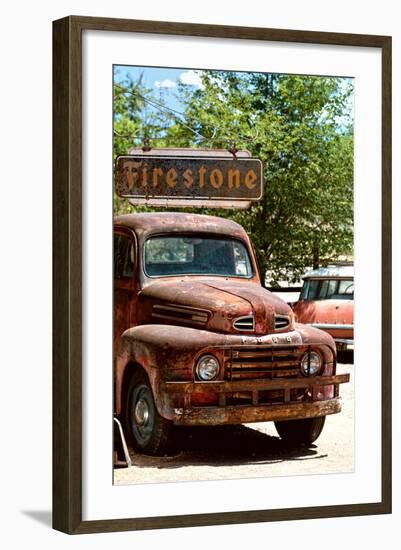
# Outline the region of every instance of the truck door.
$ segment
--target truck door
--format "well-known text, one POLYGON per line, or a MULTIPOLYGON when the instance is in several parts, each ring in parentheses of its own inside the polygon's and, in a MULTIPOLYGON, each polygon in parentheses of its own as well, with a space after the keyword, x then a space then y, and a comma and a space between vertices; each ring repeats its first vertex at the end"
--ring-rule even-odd
POLYGON ((136 320, 135 316, 136 308, 136 288, 137 284, 136 265, 137 254, 135 238, 131 232, 119 228, 114 231, 113 251, 114 259, 114 353, 116 354, 120 336, 128 328, 135 325, 136 320))

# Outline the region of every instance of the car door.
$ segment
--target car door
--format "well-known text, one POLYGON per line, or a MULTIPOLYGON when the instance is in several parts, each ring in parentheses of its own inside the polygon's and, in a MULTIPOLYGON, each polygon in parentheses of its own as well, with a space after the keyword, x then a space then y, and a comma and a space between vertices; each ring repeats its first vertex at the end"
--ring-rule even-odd
POLYGON ((117 352, 119 338, 124 331, 136 324, 137 279, 137 249, 135 235, 129 230, 117 227, 114 232, 113 249, 114 271, 114 351, 117 352))

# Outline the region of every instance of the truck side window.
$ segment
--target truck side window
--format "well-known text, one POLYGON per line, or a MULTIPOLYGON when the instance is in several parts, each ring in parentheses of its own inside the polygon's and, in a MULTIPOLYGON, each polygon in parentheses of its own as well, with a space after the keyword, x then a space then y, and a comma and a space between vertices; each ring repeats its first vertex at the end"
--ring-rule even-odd
POLYGON ((316 298, 317 292, 319 284, 319 280, 306 280, 304 283, 303 287, 301 292, 300 299, 311 300, 317 299, 316 298))
POLYGON ((353 299, 354 295, 354 284, 352 280, 341 280, 338 287, 337 294, 336 298, 341 299, 353 299))
POLYGON ((233 248, 235 267, 235 274, 247 277, 251 277, 253 273, 251 264, 250 259, 248 253, 246 249, 241 243, 235 242, 233 244, 233 248))
POLYGON ((132 278, 134 271, 134 248, 132 239, 127 235, 120 233, 114 233, 114 278, 117 279, 132 278))
POLYGON ((338 280, 332 280, 329 279, 321 281, 319 294, 318 299, 326 299, 331 298, 333 294, 334 294, 338 284, 338 280))

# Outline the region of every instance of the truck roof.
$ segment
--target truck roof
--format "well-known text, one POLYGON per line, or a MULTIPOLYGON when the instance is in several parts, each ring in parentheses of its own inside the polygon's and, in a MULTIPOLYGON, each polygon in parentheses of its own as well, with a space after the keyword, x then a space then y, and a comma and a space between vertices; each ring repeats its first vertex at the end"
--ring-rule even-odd
POLYGON ((326 278, 353 278, 354 274, 354 265, 328 265, 330 266, 320 268, 310 271, 304 275, 303 279, 326 278))
POLYGON ((138 234, 144 236, 152 234, 175 232, 179 233, 186 232, 195 232, 210 233, 239 238, 247 238, 247 234, 241 225, 229 219, 215 216, 177 212, 153 212, 149 213, 137 213, 117 216, 113 219, 116 226, 123 226, 132 229, 138 234))

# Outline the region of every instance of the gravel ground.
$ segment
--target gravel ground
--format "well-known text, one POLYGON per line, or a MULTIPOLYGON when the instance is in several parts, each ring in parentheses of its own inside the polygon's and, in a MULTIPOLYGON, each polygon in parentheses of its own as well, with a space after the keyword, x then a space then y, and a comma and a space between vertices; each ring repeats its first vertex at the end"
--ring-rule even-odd
POLYGON ((341 413, 328 416, 322 434, 314 444, 296 449, 287 447, 279 438, 272 422, 225 426, 188 428, 177 429, 175 435, 174 450, 170 456, 152 457, 131 453, 134 466, 127 468, 114 469, 114 483, 118 485, 144 483, 250 478, 272 476, 353 472, 354 466, 354 396, 353 363, 339 363, 337 373, 351 373, 351 383, 340 386, 340 394, 343 400, 343 408, 341 413))

